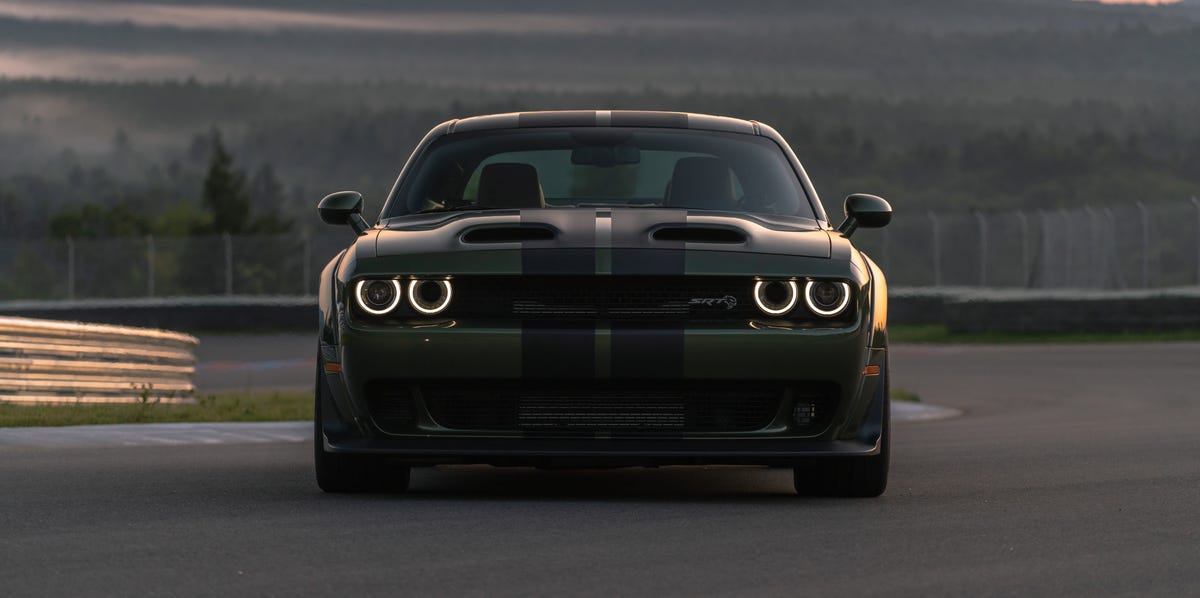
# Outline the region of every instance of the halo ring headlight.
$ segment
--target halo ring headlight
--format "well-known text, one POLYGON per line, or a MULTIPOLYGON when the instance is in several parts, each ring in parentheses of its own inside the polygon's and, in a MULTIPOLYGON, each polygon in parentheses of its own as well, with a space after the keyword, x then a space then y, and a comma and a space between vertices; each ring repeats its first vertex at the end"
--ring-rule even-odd
POLYGON ((780 280, 768 281, 760 280, 755 283, 753 295, 756 306, 765 314, 773 316, 783 315, 791 311, 797 305, 799 292, 797 283, 791 280, 785 281, 780 280), (787 291, 786 299, 779 301, 774 301, 767 297, 773 285, 784 285, 787 291))
POLYGON ((355 287, 355 299, 359 308, 372 315, 384 315, 395 309, 401 300, 402 288, 398 280, 369 279, 358 281, 355 287), (372 301, 369 294, 377 294, 377 300, 372 301), (379 284, 385 285, 383 287, 377 286, 379 284))
POLYGON ((805 285, 805 290, 804 294, 807 307, 815 314, 825 317, 833 317, 839 315, 848 307, 850 300, 850 288, 847 282, 809 280, 805 285), (823 285, 831 285, 836 293, 834 300, 823 300, 817 294, 830 292, 830 287, 823 285))
POLYGON ((423 315, 435 315, 442 312, 450 303, 452 296, 452 286, 449 280, 414 279, 409 282, 408 291, 409 303, 412 308, 423 315), (436 300, 430 301, 424 296, 422 287, 429 284, 438 285, 440 293, 436 300))

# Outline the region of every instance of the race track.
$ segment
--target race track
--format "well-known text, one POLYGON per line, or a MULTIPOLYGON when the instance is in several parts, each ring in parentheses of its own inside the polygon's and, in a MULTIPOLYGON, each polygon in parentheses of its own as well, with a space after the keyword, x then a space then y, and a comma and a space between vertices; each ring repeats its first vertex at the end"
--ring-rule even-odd
MULTIPOLYGON (((896 347, 893 352, 894 383, 933 403, 963 410, 958 418, 896 426, 891 486, 883 498, 868 500, 810 499, 793 496, 788 471, 745 468, 683 468, 553 472, 466 467, 416 470, 411 493, 401 496, 327 496, 312 481, 309 445, 295 442, 118 448, 0 448, 0 595, 512 595, 698 595, 1194 595, 1200 585, 1200 405, 1194 381, 1200 367, 1200 343, 1152 345, 896 347)), ((278 360, 282 364, 254 374, 250 386, 308 386, 312 341, 305 337, 264 339, 261 344, 226 337, 226 342, 258 360, 278 360)), ((247 382, 234 357, 201 375, 201 387, 237 388, 247 382)))

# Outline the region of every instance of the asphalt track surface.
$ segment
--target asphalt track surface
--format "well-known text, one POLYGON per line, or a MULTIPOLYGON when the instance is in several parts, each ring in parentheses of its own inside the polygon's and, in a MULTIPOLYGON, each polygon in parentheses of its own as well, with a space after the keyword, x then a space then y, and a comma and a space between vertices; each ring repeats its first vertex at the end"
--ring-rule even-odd
POLYGON ((288 442, 121 448, 0 448, 0 596, 101 595, 612 595, 1195 595, 1200 587, 1200 405, 1194 379, 1200 369, 1200 343, 1147 345, 946 347, 902 346, 893 349, 894 383, 934 403, 962 409, 962 417, 896 426, 891 486, 881 499, 813 499, 793 496, 789 471, 748 468, 686 468, 559 471, 465 467, 416 470, 411 492, 400 496, 330 496, 314 488, 308 444, 288 442))

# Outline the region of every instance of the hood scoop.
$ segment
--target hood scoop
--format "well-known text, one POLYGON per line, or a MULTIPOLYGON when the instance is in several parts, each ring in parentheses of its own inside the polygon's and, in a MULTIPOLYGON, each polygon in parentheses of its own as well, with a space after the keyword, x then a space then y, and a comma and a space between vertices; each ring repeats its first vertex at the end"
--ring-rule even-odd
POLYGON ((745 232, 736 228, 707 226, 669 226, 658 228, 651 233, 651 237, 654 241, 718 244, 744 244, 748 240, 745 232))
POLYGON ((491 244, 514 243, 528 241, 549 241, 555 239, 557 231, 549 226, 529 225, 501 225, 497 226, 478 226, 467 229, 461 236, 461 242, 468 244, 491 244))

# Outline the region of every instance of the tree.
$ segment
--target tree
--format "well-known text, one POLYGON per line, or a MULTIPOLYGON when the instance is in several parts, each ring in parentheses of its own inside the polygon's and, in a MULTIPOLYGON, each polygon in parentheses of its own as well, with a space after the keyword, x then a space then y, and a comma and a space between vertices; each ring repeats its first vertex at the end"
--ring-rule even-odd
POLYGON ((212 216, 212 232, 233 234, 245 232, 250 216, 250 197, 246 189, 244 172, 233 167, 233 159, 222 143, 219 133, 213 133, 212 150, 208 171, 203 185, 203 204, 212 216))

